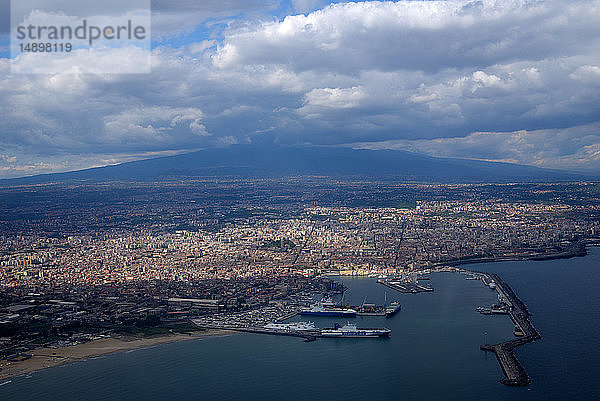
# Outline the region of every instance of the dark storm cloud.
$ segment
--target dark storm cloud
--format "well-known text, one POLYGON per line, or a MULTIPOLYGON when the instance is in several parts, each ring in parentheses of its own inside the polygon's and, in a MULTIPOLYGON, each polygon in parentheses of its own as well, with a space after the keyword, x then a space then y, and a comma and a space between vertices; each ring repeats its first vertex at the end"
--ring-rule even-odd
MULTIPOLYGON (((257 12, 255 16, 225 24, 222 42, 204 38, 177 48, 162 45, 153 52, 153 74, 134 76, 98 76, 73 73, 31 76, 9 74, 8 60, 0 58, 0 122, 5 129, 0 144, 0 169, 20 166, 20 155, 35 153, 57 165, 57 155, 86 154, 76 160, 105 160, 149 152, 177 151, 240 142, 271 140, 287 143, 344 144, 361 142, 364 147, 394 146, 432 154, 515 161, 543 166, 598 168, 600 105, 600 0, 580 0, 572 2, 518 0, 488 1, 428 1, 374 2, 338 4, 306 14, 277 19, 261 14, 278 4, 252 2, 166 2, 154 2, 156 23, 165 35, 186 25, 191 30, 197 20, 257 12)), ((296 12, 306 12, 319 5, 314 1, 293 1, 296 12)), ((134 56, 121 52, 122 61, 135 62, 134 56)), ((33 62, 25 56, 19 63, 33 62)))

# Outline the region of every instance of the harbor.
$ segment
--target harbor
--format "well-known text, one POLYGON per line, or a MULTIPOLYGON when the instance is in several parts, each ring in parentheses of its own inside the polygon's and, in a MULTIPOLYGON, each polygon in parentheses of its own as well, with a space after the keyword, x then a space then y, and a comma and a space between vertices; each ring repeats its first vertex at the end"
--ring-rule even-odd
POLYGON ((304 301, 285 304, 281 303, 265 306, 260 309, 231 313, 214 314, 192 319, 191 322, 200 329, 212 330, 216 329, 237 332, 272 335, 299 337, 303 338, 307 341, 312 341, 320 337, 347 338, 361 338, 388 337, 392 331, 387 328, 360 328, 349 322, 342 327, 336 322, 333 328, 317 328, 313 322, 285 322, 296 316, 338 317, 343 318, 367 317, 371 316, 391 318, 401 310, 401 305, 397 302, 381 305, 367 303, 366 299, 360 306, 350 306, 335 302, 325 295, 319 302, 304 301))
POLYGON ((329 299, 325 300, 322 300, 316 304, 306 308, 302 308, 299 313, 302 315, 350 317, 363 316, 384 316, 388 318, 394 316, 397 312, 401 310, 401 305, 397 302, 391 302, 388 306, 387 301, 382 305, 379 305, 366 302, 366 299, 361 305, 351 306, 338 305, 329 299))
MULTIPOLYGON (((401 310, 401 305, 397 302, 387 303, 387 294, 383 305, 368 303, 366 297, 361 305, 344 304, 343 299, 338 304, 324 294, 323 298, 316 302, 305 297, 300 303, 269 305, 257 310, 240 312, 231 314, 219 314, 193 319, 192 322, 201 329, 214 329, 259 334, 299 337, 311 342, 322 337, 351 338, 362 337, 387 337, 392 331, 386 328, 362 329, 348 322, 345 326, 340 326, 336 323, 334 328, 318 328, 311 322, 303 322, 285 323, 290 319, 299 316, 338 317, 343 318, 370 317, 385 317, 390 318, 401 310)), ((498 302, 489 307, 479 306, 475 310, 483 315, 508 315, 514 324, 514 339, 494 344, 482 344, 480 350, 494 352, 505 376, 500 382, 512 386, 523 386, 529 384, 531 380, 515 356, 513 350, 517 347, 542 338, 529 320, 529 313, 527 308, 510 287, 497 274, 480 272, 453 267, 441 267, 435 270, 464 273, 467 280, 479 280, 487 287, 497 293, 498 302)), ((433 288, 420 285, 418 280, 426 280, 430 277, 411 274, 398 277, 377 279, 376 283, 402 293, 411 294, 422 292, 432 292, 433 288)))
MULTIPOLYGON (((480 346, 480 350, 494 352, 505 376, 500 383, 511 386, 526 386, 532 381, 514 354, 514 349, 525 344, 541 339, 541 336, 529 320, 530 314, 525 304, 521 301, 508 284, 503 281, 499 275, 454 267, 446 267, 440 266, 438 271, 453 271, 465 274, 467 280, 480 280, 485 286, 497 292, 498 302, 488 307, 479 306, 475 310, 483 315, 508 315, 514 324, 514 339, 494 344, 484 344, 480 346)), ((430 292, 434 289, 419 285, 418 280, 427 279, 414 274, 409 276, 402 276, 395 278, 378 279, 377 283, 400 292, 413 294, 423 292, 430 292)))
MULTIPOLYGON (((320 300, 323 293, 319 292, 303 295, 299 294, 289 303, 272 301, 256 310, 201 316, 203 321, 215 320, 215 324, 198 327, 209 329, 221 328, 220 332, 240 333, 224 337, 193 342, 193 346, 181 346, 181 355, 177 353, 177 347, 170 347, 169 355, 179 355, 177 361, 189 355, 196 355, 194 359, 211 361, 211 366, 222 361, 241 360, 265 354, 265 366, 273 371, 287 368, 283 365, 272 369, 273 360, 293 361, 290 355, 304 355, 308 364, 328 364, 342 353, 354 369, 366 366, 373 370, 382 359, 394 364, 399 354, 413 366, 421 367, 419 360, 432 358, 444 365, 446 371, 451 368, 454 358, 450 354, 457 352, 467 356, 484 374, 491 390, 496 387, 504 388, 496 381, 502 377, 496 358, 481 358, 479 347, 484 329, 488 331, 491 344, 506 338, 507 330, 514 327, 508 319, 483 318, 473 310, 478 305, 489 305, 495 302, 497 296, 495 291, 481 285, 482 281, 465 281, 463 274, 431 274, 431 285, 437 290, 424 296, 415 297, 410 294, 394 294, 387 289, 387 296, 383 287, 373 279, 359 278, 344 278, 342 282, 347 286, 346 297, 354 307, 366 304, 384 305, 393 300, 401 300, 403 309, 396 319, 387 320, 383 317, 357 316, 351 319, 328 317, 306 318, 296 313, 303 307, 309 307, 320 300), (390 328, 391 332, 390 338, 354 337, 323 337, 317 332, 292 333, 284 329, 274 330, 263 327, 277 320, 289 323, 312 321, 320 328, 332 328, 337 323, 344 325, 349 321, 356 324, 358 328, 390 328), (440 339, 438 334, 444 326, 440 322, 446 315, 465 323, 451 328, 452 337, 440 339), (437 352, 427 352, 427 346, 432 340, 440 341, 441 349, 454 351, 444 353, 443 357, 436 356, 437 352), (456 288, 461 295, 450 304, 444 294, 454 293, 456 288), (226 344, 214 356, 211 350, 221 343, 226 344), (445 309, 456 302, 463 307, 445 309), (457 344, 452 338, 465 338, 457 344), (238 350, 235 344, 241 344, 238 350)), ((413 380, 419 380, 406 369, 403 373, 413 380)), ((342 296, 333 294, 332 298, 340 304, 342 296)), ((385 380, 398 380, 396 376, 391 375, 385 380)), ((452 378, 463 384, 461 377, 452 378)), ((164 356, 165 360, 169 361, 170 356, 164 356)), ((294 371, 302 368, 295 365, 294 371)), ((252 379, 260 381, 260 377, 252 379)))

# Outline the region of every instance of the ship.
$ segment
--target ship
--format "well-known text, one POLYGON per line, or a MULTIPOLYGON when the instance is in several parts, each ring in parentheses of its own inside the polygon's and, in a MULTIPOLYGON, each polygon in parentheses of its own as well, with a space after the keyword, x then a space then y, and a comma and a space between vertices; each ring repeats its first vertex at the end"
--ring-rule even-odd
POLYGON ((301 309, 300 314, 303 315, 323 316, 342 317, 356 317, 357 311, 353 309, 339 306, 329 306, 321 303, 308 308, 301 309))
POLYGON ((349 308, 335 304, 332 300, 328 298, 329 299, 323 299, 315 305, 312 306, 312 307, 301 309, 300 314, 303 315, 323 316, 342 317, 354 317, 357 315, 357 311, 355 309, 349 308))
POLYGON ((492 308, 479 307, 475 309, 480 313, 485 315, 498 314, 508 314, 509 310, 507 306, 494 304, 490 307, 492 308))
POLYGON ((394 315, 399 311, 401 310, 401 305, 397 302, 391 302, 390 305, 385 308, 385 314, 386 318, 390 318, 394 315))
POLYGON ((315 326, 313 322, 294 322, 290 323, 270 323, 264 326, 264 328, 273 330, 290 331, 316 331, 318 330, 315 326))
POLYGON ((321 329, 321 337, 340 338, 366 338, 389 337, 391 330, 386 328, 357 328, 357 326, 353 324, 348 323, 341 327, 337 324, 332 328, 321 329))

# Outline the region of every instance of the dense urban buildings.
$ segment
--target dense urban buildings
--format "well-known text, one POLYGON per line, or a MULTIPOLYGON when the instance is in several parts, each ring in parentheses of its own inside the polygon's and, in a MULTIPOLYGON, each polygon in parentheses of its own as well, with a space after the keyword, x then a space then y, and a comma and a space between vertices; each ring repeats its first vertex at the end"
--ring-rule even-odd
POLYGON ((32 186, 6 187, 0 190, 3 205, 0 242, 0 327, 4 356, 35 345, 79 342, 115 331, 190 330, 187 318, 207 314, 275 308, 273 318, 285 314, 294 297, 303 292, 335 290, 335 285, 324 277, 331 274, 371 276, 391 276, 474 261, 485 260, 563 257, 584 253, 584 243, 599 236, 598 184, 583 183, 545 184, 420 184, 369 183, 313 178, 287 180, 222 180, 122 183, 78 183, 32 186))

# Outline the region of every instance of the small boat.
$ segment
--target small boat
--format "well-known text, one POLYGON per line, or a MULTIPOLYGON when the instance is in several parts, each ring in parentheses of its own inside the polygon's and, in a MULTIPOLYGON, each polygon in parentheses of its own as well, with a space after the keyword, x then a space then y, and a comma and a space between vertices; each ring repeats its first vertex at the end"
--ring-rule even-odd
POLYGON ((397 302, 391 302, 390 305, 385 308, 385 314, 386 318, 389 318, 396 314, 397 312, 401 310, 401 304, 400 304, 397 302))

